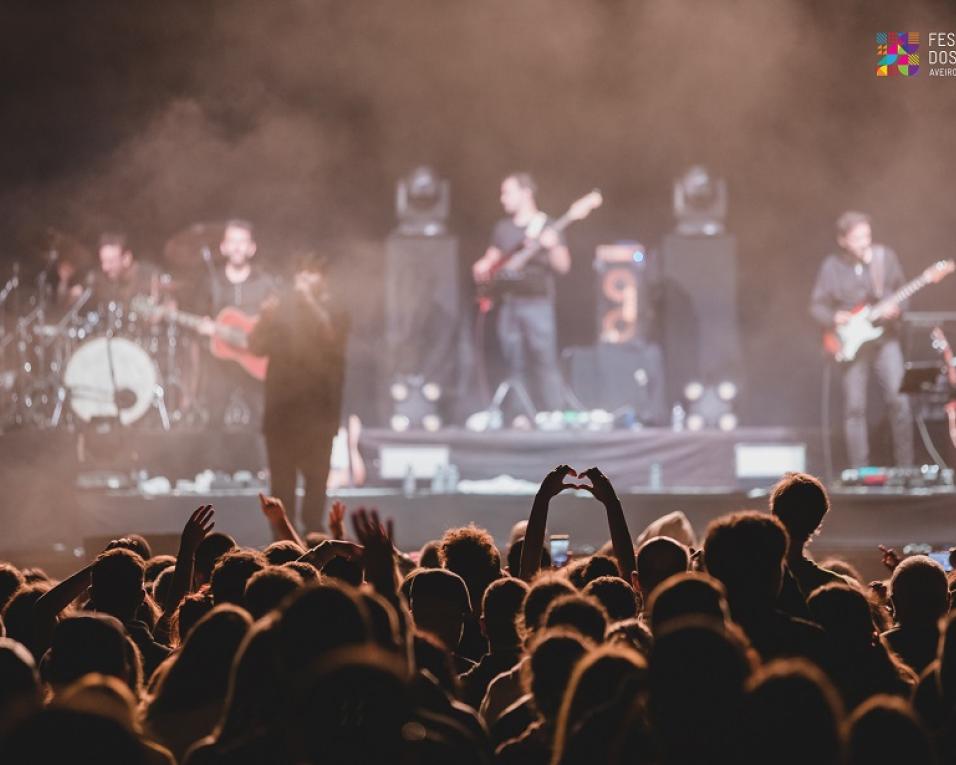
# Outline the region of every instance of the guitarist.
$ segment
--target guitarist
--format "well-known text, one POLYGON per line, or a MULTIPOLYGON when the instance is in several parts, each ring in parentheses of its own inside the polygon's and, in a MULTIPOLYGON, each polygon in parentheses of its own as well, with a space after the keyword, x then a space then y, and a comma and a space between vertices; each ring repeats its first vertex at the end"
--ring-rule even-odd
MULTIPOLYGON (((846 211, 835 222, 839 252, 827 256, 820 269, 811 295, 810 314, 825 330, 846 324, 858 307, 876 302, 901 287, 905 281, 899 260, 893 249, 873 242, 870 217, 862 212, 846 211)), ((866 397, 870 370, 876 374, 890 417, 895 461, 898 466, 911 466, 914 461, 912 428, 913 422, 908 398, 898 392, 904 373, 904 362, 898 335, 901 308, 893 306, 883 316, 884 335, 863 345, 854 359, 845 366, 842 382, 844 405, 844 429, 847 452, 851 467, 870 465, 866 412, 866 397)))
MULTIPOLYGON (((226 225, 220 247, 220 252, 225 264, 220 268, 210 267, 207 303, 210 315, 214 316, 227 307, 234 307, 251 316, 257 315, 263 302, 274 293, 276 285, 273 278, 255 265, 253 259, 258 251, 251 222, 233 218, 226 225)), ((207 367, 207 400, 210 427, 220 429, 226 426, 256 426, 261 415, 262 383, 252 377, 234 362, 209 357, 207 367)), ((199 328, 200 334, 211 336, 215 329, 214 319, 207 317, 199 328)))
POLYGON ((571 264, 569 251, 561 235, 549 228, 550 219, 538 209, 535 196, 537 189, 534 180, 526 173, 512 173, 501 183, 500 202, 506 214, 494 227, 490 244, 482 258, 475 262, 472 269, 476 282, 487 282, 493 278, 495 271, 509 256, 531 240, 536 240, 542 248, 518 273, 501 282, 497 329, 500 346, 507 366, 509 380, 524 384, 540 410, 555 410, 564 408, 563 384, 558 364, 554 295, 555 291, 554 274, 567 274, 571 264), (536 385, 537 397, 527 384, 529 376, 536 385))

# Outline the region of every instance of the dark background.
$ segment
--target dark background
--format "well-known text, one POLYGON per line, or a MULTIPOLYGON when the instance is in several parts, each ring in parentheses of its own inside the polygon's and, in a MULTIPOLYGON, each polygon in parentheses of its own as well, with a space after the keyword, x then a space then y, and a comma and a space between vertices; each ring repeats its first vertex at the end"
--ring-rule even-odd
MULTIPOLYGON (((909 276, 931 261, 953 254, 953 172, 956 167, 956 79, 929 78, 925 61, 917 78, 876 79, 876 31, 919 30, 925 52, 928 31, 956 31, 956 9, 944 0, 898 3, 756 0, 745 2, 583 0, 353 0, 39 2, 4 2, 0 35, 0 277, 19 259, 29 267, 40 232, 52 225, 91 244, 106 226, 129 230, 140 255, 157 258, 167 237, 195 221, 241 216, 257 222, 262 261, 281 261, 292 248, 308 242, 332 253, 359 321, 357 343, 368 359, 376 357, 381 330, 382 241, 393 226, 394 182, 417 163, 432 163, 452 182, 453 218, 464 267, 482 253, 498 208, 498 181, 513 169, 529 170, 539 179, 541 205, 556 213, 594 185, 604 190, 606 206, 569 234, 576 265, 560 287, 559 318, 562 345, 589 343, 594 337, 591 259, 596 243, 636 238, 653 247, 672 228, 671 183, 690 164, 703 163, 728 180, 731 230, 739 239, 741 314, 747 370, 746 421, 762 424, 806 424, 818 421, 820 361, 817 332, 806 316, 807 297, 820 260, 832 244, 832 221, 846 207, 871 212, 876 236, 899 251, 909 276)), ((923 293, 913 307, 939 310, 956 305, 956 278, 923 293)))

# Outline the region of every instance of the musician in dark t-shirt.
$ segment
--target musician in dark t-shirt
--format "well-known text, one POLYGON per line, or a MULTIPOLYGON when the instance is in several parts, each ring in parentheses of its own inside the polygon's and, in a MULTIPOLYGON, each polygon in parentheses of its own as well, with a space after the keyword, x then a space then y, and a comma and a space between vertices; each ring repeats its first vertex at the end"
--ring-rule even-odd
POLYGON ((515 173, 502 180, 500 201, 507 217, 500 220, 493 230, 490 244, 484 255, 473 266, 473 276, 479 284, 497 278, 497 293, 500 297, 497 326, 499 342, 508 370, 509 381, 525 385, 538 410, 556 410, 564 408, 563 384, 558 366, 554 294, 554 274, 566 274, 570 268, 570 255, 561 235, 548 227, 549 218, 538 209, 535 197, 536 187, 532 178, 524 173, 515 173), (496 269, 529 240, 536 240, 542 247, 522 269, 503 280, 494 274, 496 269))
MULTIPOLYGON (((810 314, 827 331, 850 323, 856 307, 876 303, 890 295, 904 284, 903 272, 896 254, 889 248, 873 242, 869 216, 851 211, 841 215, 837 222, 837 240, 841 251, 827 257, 821 266, 811 297, 810 314)), ((914 463, 911 409, 906 395, 898 393, 904 370, 903 357, 898 337, 898 326, 902 308, 892 304, 883 314, 884 335, 864 344, 843 370, 844 426, 847 451, 850 465, 856 468, 870 464, 866 411, 866 398, 870 369, 876 374, 888 410, 893 437, 894 456, 897 466, 910 466, 914 463)))
POLYGON ((250 336, 250 348, 256 353, 268 356, 269 364, 265 385, 265 409, 262 428, 265 437, 271 477, 271 493, 282 500, 290 513, 294 513, 297 473, 304 475, 305 492, 301 512, 302 526, 311 532, 324 529, 324 509, 333 440, 340 425, 349 321, 347 313, 334 304, 327 288, 321 262, 313 258, 305 260, 296 273, 293 288, 267 301, 262 308, 259 322, 250 336))

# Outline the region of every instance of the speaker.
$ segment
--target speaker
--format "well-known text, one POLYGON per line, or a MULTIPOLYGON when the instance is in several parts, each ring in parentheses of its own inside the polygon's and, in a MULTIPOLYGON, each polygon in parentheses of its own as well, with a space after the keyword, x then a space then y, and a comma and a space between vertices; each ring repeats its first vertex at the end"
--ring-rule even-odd
POLYGON ((637 420, 646 425, 662 424, 666 419, 662 354, 658 346, 650 343, 635 342, 624 344, 601 344, 594 346, 581 346, 566 348, 562 354, 570 387, 586 409, 603 409, 613 412, 628 409, 633 410, 637 420))
POLYGON ((693 379, 712 384, 728 378, 740 385, 742 357, 738 322, 736 240, 732 235, 697 237, 669 234, 664 237, 662 249, 662 307, 663 337, 669 397, 671 401, 680 400, 685 385, 693 379))
POLYGON ((392 234, 386 241, 385 302, 385 367, 382 377, 386 389, 398 377, 421 377, 423 381, 438 383, 444 392, 451 390, 456 384, 460 314, 458 239, 452 236, 411 236, 392 234))

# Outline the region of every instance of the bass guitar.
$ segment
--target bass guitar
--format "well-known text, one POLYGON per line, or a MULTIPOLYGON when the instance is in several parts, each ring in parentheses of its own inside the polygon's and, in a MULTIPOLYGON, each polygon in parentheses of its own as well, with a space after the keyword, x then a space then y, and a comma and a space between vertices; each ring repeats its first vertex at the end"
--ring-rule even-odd
MULTIPOLYGON (((267 357, 254 355, 248 349, 248 338, 259 317, 248 315, 235 307, 226 307, 220 311, 214 320, 214 330, 210 338, 210 353, 217 358, 236 362, 249 374, 257 380, 265 380, 268 364, 267 357)), ((146 297, 138 296, 131 301, 131 309, 149 318, 162 318, 198 332, 206 317, 159 305, 146 297)))
MULTIPOLYGON (((947 380, 951 392, 956 391, 956 369, 953 365, 954 354, 942 329, 936 326, 931 333, 934 348, 941 354, 944 361, 947 380)), ((945 404, 944 408, 947 415, 949 432, 952 443, 956 448, 956 400, 951 400, 945 404)))
POLYGON ((488 313, 493 306, 496 293, 504 283, 519 281, 524 277, 524 268, 542 249, 539 237, 544 230, 549 229, 560 234, 573 222, 582 220, 603 204, 603 196, 597 188, 570 204, 569 209, 560 218, 550 225, 539 226, 535 236, 527 238, 519 248, 504 256, 491 268, 487 279, 478 283, 476 289, 479 309, 481 313, 488 313))
POLYGON ((824 350, 840 362, 849 362, 854 360, 863 346, 883 335, 885 328, 877 323, 887 316, 888 312, 926 286, 940 281, 956 269, 956 263, 951 259, 939 261, 923 271, 921 275, 904 285, 891 295, 876 303, 858 307, 851 312, 852 316, 846 323, 824 332, 824 350))

